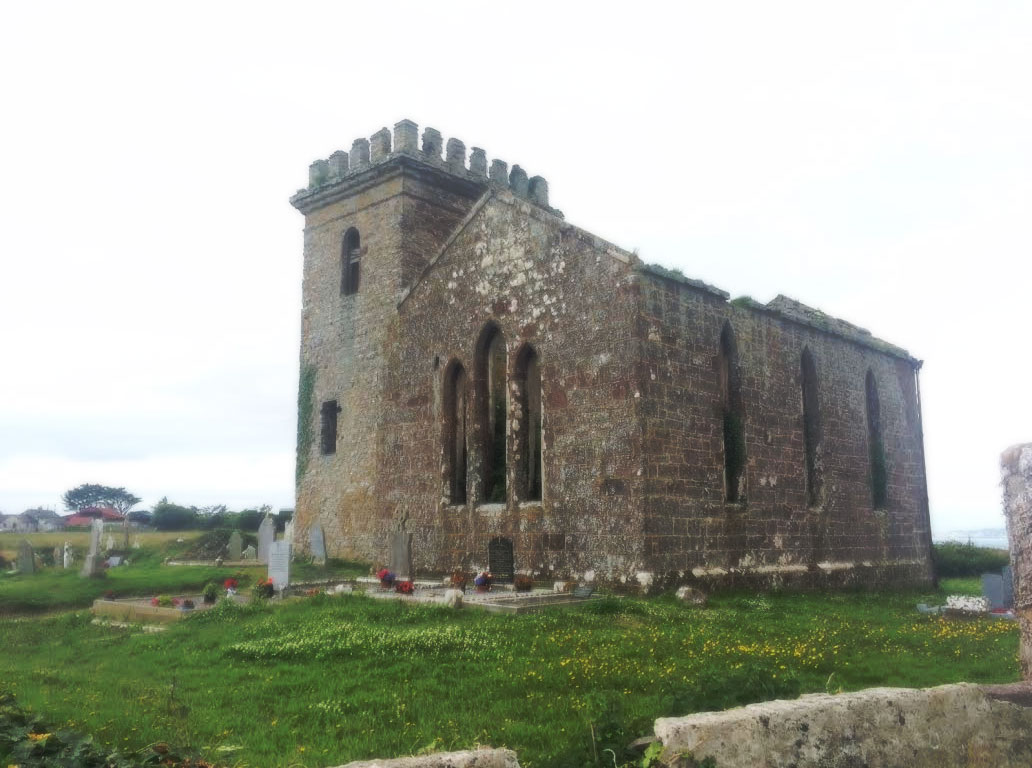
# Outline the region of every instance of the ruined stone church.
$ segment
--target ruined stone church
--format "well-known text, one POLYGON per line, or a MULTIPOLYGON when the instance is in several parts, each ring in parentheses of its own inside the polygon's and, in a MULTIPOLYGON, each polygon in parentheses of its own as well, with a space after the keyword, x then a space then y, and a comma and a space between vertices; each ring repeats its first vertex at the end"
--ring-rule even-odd
POLYGON ((517 574, 645 586, 692 582, 746 585, 920 583, 931 579, 931 544, 918 379, 921 361, 863 330, 783 296, 763 305, 654 265, 565 221, 550 204, 547 181, 454 140, 404 120, 310 166, 309 185, 290 200, 305 217, 295 541, 303 550, 311 526, 322 526, 329 556, 385 563, 393 533, 411 532, 415 570, 425 575, 490 568, 501 579, 517 574))

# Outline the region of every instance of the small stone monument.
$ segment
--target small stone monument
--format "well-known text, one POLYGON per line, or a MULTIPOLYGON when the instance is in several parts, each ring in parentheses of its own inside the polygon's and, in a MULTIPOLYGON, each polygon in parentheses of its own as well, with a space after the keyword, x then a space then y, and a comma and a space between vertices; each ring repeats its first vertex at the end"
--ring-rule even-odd
POLYGON ((228 546, 228 559, 231 561, 237 561, 241 559, 242 539, 241 534, 237 531, 233 531, 229 537, 228 546))
POLYGON ((17 560, 17 571, 22 574, 34 574, 36 569, 35 560, 35 553, 30 543, 26 540, 22 540, 19 546, 17 560))
POLYGON ((55 546, 52 554, 53 562, 55 567, 61 563, 62 559, 62 550, 60 546, 55 546))
POLYGON ((272 581, 275 591, 280 592, 289 585, 289 577, 291 548, 289 542, 280 540, 272 542, 269 549, 268 578, 272 581))
POLYGON ((133 538, 132 543, 132 548, 135 549, 139 549, 141 546, 140 538, 138 536, 133 538))
POLYGON ((986 573, 981 575, 982 591, 983 597, 989 601, 990 605, 990 610, 998 610, 1004 608, 1004 600, 1003 579, 1001 574, 986 573))
POLYGON ((323 529, 320 524, 316 523, 311 528, 309 532, 310 544, 310 549, 314 562, 319 565, 324 565, 327 559, 323 529))
POLYGON ((108 533, 105 540, 105 551, 112 551, 115 547, 115 543, 114 538, 112 534, 108 533))
POLYGON ((291 519, 285 523, 283 540, 290 542, 293 547, 293 520, 291 519))
POLYGON ((103 522, 99 519, 94 519, 91 525, 91 533, 89 550, 88 554, 95 555, 99 554, 100 542, 103 531, 103 522))
POLYGON ((74 559, 72 549, 69 542, 65 542, 63 548, 63 567, 66 569, 71 567, 74 559))
POLYGON ((242 551, 241 556, 243 560, 256 560, 257 554, 255 547, 253 545, 249 545, 242 551))
POLYGON ((275 539, 275 523, 271 516, 267 514, 260 524, 258 535, 259 540, 257 553, 259 562, 264 563, 269 563, 269 553, 271 545, 275 539))
POLYGON ((399 580, 410 580, 413 575, 411 546, 412 536, 411 532, 398 531, 391 534, 390 564, 389 568, 399 580))

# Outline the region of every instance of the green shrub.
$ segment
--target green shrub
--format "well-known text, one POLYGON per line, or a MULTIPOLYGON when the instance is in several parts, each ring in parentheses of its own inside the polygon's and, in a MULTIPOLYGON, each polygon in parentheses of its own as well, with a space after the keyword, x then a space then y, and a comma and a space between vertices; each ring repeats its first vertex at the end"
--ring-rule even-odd
POLYGON ((1009 553, 1005 550, 978 547, 971 543, 946 542, 933 545, 933 561, 937 574, 940 578, 965 577, 974 577, 986 572, 997 572, 1009 563, 1009 553))

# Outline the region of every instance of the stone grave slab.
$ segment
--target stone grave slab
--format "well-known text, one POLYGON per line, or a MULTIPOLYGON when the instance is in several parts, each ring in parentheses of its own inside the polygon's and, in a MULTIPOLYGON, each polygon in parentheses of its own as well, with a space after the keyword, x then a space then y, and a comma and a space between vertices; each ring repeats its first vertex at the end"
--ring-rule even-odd
POLYGON ((63 559, 62 564, 65 569, 70 568, 74 560, 72 549, 69 542, 65 542, 63 548, 63 559))
POLYGON ((17 569, 20 574, 31 574, 35 573, 35 553, 30 543, 26 540, 22 540, 19 546, 17 560, 17 569))
POLYGON ((275 539, 275 523, 270 515, 266 515, 261 522, 258 533, 259 542, 257 552, 257 558, 260 563, 269 563, 269 553, 271 545, 275 539))
POLYGON ((1003 580, 1001 574, 994 574, 988 573, 982 575, 981 580, 983 597, 987 598, 990 602, 991 610, 995 610, 1003 608, 1003 580))
POLYGON ((327 558, 324 534, 321 526, 317 522, 310 530, 309 534, 310 544, 310 549, 314 562, 320 565, 325 564, 327 558))
POLYGON ((95 555, 99 554, 101 537, 103 532, 103 522, 99 519, 94 519, 91 525, 90 538, 90 544, 88 554, 95 555))
POLYGON ((281 591, 289 585, 290 560, 291 548, 289 541, 273 541, 269 550, 268 577, 272 582, 276 591, 281 591))
POLYGON ((391 538, 390 558, 389 569, 400 580, 407 580, 412 578, 413 573, 411 544, 413 535, 409 532, 400 531, 392 533, 391 538))
POLYGON ((241 559, 242 541, 241 534, 237 531, 233 531, 229 537, 228 546, 228 558, 232 561, 237 561, 241 559))
POLYGON ((257 560, 257 551, 253 545, 249 545, 241 552, 241 558, 244 560, 257 560))

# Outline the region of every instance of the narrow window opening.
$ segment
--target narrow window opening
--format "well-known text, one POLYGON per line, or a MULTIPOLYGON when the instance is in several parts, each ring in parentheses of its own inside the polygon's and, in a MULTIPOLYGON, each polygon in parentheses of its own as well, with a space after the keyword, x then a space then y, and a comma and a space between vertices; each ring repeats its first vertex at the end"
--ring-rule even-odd
POLYGON ((478 399, 478 432, 480 439, 482 502, 495 503, 507 501, 506 486, 506 355, 504 338, 496 326, 491 324, 482 333, 478 351, 476 383, 478 399))
POLYGON ((741 390, 741 377, 734 337, 729 323, 725 323, 720 339, 718 363, 723 429, 724 471, 725 499, 729 502, 739 502, 744 500, 744 486, 746 458, 744 408, 741 390))
POLYGON ((320 440, 321 453, 324 455, 334 454, 336 450, 338 414, 340 409, 336 400, 331 400, 323 403, 321 409, 321 442, 320 440))
POLYGON ((357 293, 359 287, 360 275, 361 247, 359 231, 352 227, 345 233, 342 257, 342 274, 341 291, 343 295, 351 295, 357 293))
POLYGON ((542 432, 541 381, 539 360, 534 348, 527 344, 521 352, 517 360, 517 388, 520 404, 520 416, 518 436, 518 453, 520 457, 520 484, 522 498, 528 501, 540 501, 542 497, 542 432))
POLYGON ((866 395, 866 406, 870 462, 872 503, 874 509, 884 509, 887 503, 888 489, 887 468, 883 436, 880 421, 880 407, 876 380, 872 371, 868 370, 865 383, 866 395))
POLYGON ((814 358, 809 349, 805 347, 801 361, 803 421, 807 501, 809 506, 814 507, 820 504, 822 485, 821 435, 817 376, 814 358))
POLYGON ((466 417, 467 410, 466 397, 467 388, 465 368, 455 361, 446 371, 444 400, 445 412, 445 425, 444 450, 449 499, 451 504, 464 504, 467 500, 467 440, 466 417))

